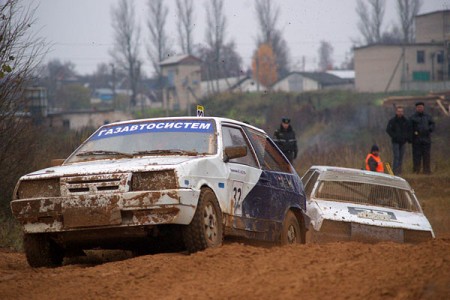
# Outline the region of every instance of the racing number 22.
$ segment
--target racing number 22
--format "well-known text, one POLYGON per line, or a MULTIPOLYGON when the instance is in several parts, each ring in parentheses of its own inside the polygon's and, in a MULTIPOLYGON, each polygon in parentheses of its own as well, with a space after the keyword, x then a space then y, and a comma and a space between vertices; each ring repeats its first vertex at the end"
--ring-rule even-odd
POLYGON ((243 183, 241 182, 234 182, 233 185, 232 195, 234 202, 234 214, 237 215, 241 215, 242 213, 242 195, 243 183))

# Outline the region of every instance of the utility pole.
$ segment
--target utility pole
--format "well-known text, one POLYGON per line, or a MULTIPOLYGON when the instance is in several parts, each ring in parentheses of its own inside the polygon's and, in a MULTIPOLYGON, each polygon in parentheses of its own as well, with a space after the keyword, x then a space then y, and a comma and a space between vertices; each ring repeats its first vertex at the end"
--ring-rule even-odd
POLYGON ((117 107, 116 100, 116 75, 115 66, 112 62, 110 65, 111 66, 112 74, 112 83, 113 103, 113 108, 115 111, 117 107))

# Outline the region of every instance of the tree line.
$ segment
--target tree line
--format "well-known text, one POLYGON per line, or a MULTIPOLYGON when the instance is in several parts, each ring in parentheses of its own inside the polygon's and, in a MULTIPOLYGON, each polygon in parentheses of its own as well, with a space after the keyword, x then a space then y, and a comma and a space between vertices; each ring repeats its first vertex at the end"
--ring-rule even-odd
MULTIPOLYGON (((206 19, 205 46, 196 43, 193 39, 195 12, 194 0, 176 0, 176 8, 178 36, 178 47, 183 53, 198 56, 202 61, 202 79, 207 81, 250 73, 264 85, 269 86, 290 72, 289 48, 279 24, 280 8, 277 2, 269 0, 254 0, 254 10, 257 23, 257 35, 251 70, 243 70, 242 59, 236 51, 235 41, 227 37, 227 27, 228 21, 224 11, 224 0, 209 0, 205 2, 206 19)), ((396 0, 399 25, 393 25, 386 30, 382 32, 386 0, 357 0, 356 12, 359 19, 357 26, 362 37, 353 40, 354 46, 359 46, 380 43, 409 43, 413 41, 414 35, 414 18, 418 13, 422 4, 422 0, 396 0)), ((130 82, 137 80, 143 59, 138 49, 138 43, 141 31, 140 26, 135 20, 133 3, 125 0, 119 0, 118 4, 112 9, 114 33, 115 31, 114 48, 111 54, 114 61, 129 74, 130 82)), ((167 33, 167 26, 166 22, 169 11, 168 5, 161 0, 148 0, 148 20, 147 24, 150 39, 146 46, 147 54, 152 64, 156 76, 161 83, 163 80, 159 63, 175 53, 175 48, 167 33)), ((321 41, 318 51, 319 62, 318 69, 324 71, 333 68, 333 46, 328 41, 321 41)), ((350 48, 346 61, 342 64, 342 68, 353 68, 353 56, 350 48)), ((135 85, 131 84, 130 88, 135 96, 135 85)), ((134 104, 134 95, 130 102, 134 104)))
MULTIPOLYGON (((157 82, 153 86, 161 89, 164 85, 164 79, 161 73, 160 62, 176 53, 192 54, 202 59, 201 80, 210 81, 222 78, 251 75, 264 85, 269 86, 290 72, 289 48, 279 24, 280 12, 279 3, 269 0, 257 0, 253 1, 255 17, 257 21, 257 35, 255 41, 255 49, 250 69, 244 69, 241 56, 237 53, 235 41, 227 35, 228 20, 224 10, 225 0, 207 0, 204 4, 206 19, 205 39, 203 45, 194 39, 195 20, 199 7, 194 5, 194 0, 176 0, 174 12, 177 16, 177 36, 169 37, 167 26, 169 10, 167 3, 161 0, 147 0, 146 23, 147 34, 143 35, 141 25, 137 19, 133 1, 119 0, 111 7, 112 25, 114 36, 113 46, 110 50, 110 62, 99 64, 95 73, 88 78, 90 89, 108 87, 115 91, 116 86, 126 86, 131 92, 128 107, 136 106, 136 97, 142 89, 142 81, 145 76, 142 67, 144 61, 150 61, 154 71, 152 78, 157 82), (145 41, 145 53, 141 53, 140 44, 145 41)), ((2 36, 0 52, 1 56, 0 75, 12 85, 1 85, 5 90, 4 95, 10 92, 18 81, 11 79, 18 74, 20 62, 25 66, 22 70, 31 73, 37 65, 42 57, 32 53, 42 49, 43 40, 39 38, 39 42, 31 40, 19 44, 19 37, 24 40, 29 27, 33 25, 33 17, 34 9, 18 0, 7 0, 0 7, 3 16, 0 30, 11 34, 2 36), (14 24, 21 31, 7 29, 14 24), (12 73, 12 66, 17 71, 12 73)), ((353 41, 354 46, 360 46, 381 43, 411 43, 414 38, 414 17, 419 11, 423 0, 396 0, 398 23, 386 26, 384 20, 386 0, 357 0, 356 11, 359 19, 357 25, 361 36, 353 41)), ((89 107, 90 90, 79 85, 68 85, 61 89, 61 79, 76 78, 75 65, 70 62, 61 63, 57 58, 39 69, 37 73, 41 83, 47 87, 50 105, 54 105, 55 99, 67 99, 66 103, 58 103, 62 108, 73 109, 89 107)), ((318 70, 323 71, 334 68, 333 47, 329 41, 321 40, 318 52, 318 70)), ((340 66, 344 69, 353 69, 353 56, 350 48, 345 62, 340 66)), ((213 84, 210 89, 213 93, 217 87, 213 84)), ((161 99, 161 95, 155 95, 156 100, 161 99)), ((19 78, 31 78, 27 75, 19 78)))
MULTIPOLYGON (((193 35, 196 11, 193 0, 176 0, 177 29, 178 33, 178 48, 182 53, 199 57, 202 61, 201 75, 204 80, 209 81, 227 77, 247 75, 247 70, 243 70, 242 59, 237 52, 235 41, 227 36, 228 19, 224 11, 224 0, 208 0, 205 5, 206 17, 205 46, 194 42, 193 35)), ((127 73, 131 82, 137 82, 144 55, 140 53, 138 45, 141 40, 141 27, 135 18, 133 1, 120 0, 111 10, 114 30, 114 46, 111 52, 112 59, 119 67, 127 73)), ((278 24, 279 12, 279 6, 269 0, 255 0, 255 11, 258 22, 258 35, 256 43, 256 50, 261 46, 270 47, 272 53, 270 59, 274 61, 274 66, 277 76, 282 76, 288 73, 289 69, 288 49, 278 24)), ((145 48, 156 77, 162 85, 163 80, 159 63, 177 52, 168 35, 166 22, 169 11, 168 5, 161 0, 147 0, 147 26, 149 39, 145 48)), ((132 106, 135 102, 135 97, 137 88, 135 84, 131 84, 132 95, 130 99, 132 106)), ((211 85, 214 92, 215 86, 211 85)))

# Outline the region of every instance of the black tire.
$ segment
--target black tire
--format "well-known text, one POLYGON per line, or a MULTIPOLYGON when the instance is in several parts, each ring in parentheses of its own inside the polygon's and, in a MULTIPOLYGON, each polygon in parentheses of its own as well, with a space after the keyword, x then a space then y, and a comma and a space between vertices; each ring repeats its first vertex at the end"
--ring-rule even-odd
POLYGON ((288 212, 283 223, 283 229, 282 227, 281 237, 280 241, 281 245, 298 244, 302 243, 302 234, 298 220, 295 215, 292 211, 288 211, 288 212))
POLYGON ((24 234, 24 248, 27 260, 30 266, 34 268, 45 267, 57 267, 62 265, 63 259, 64 257, 62 249, 52 240, 47 235, 43 234, 24 234))
POLYGON ((203 250, 207 248, 221 247, 223 239, 223 229, 222 214, 214 192, 208 188, 203 188, 200 195, 196 211, 191 223, 183 228, 183 239, 186 247, 189 253, 192 253, 203 250))

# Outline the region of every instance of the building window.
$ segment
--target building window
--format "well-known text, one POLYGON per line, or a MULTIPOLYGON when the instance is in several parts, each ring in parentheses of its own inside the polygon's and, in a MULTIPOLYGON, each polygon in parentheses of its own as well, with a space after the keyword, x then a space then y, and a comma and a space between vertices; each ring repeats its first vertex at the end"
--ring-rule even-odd
POLYGON ((444 53, 445 52, 441 51, 437 53, 437 55, 436 59, 438 64, 443 64, 444 60, 444 53))
POLYGON ((70 129, 70 120, 63 120, 63 128, 68 129, 70 129))
POLYGON ((421 50, 420 50, 418 51, 417 52, 417 63, 421 64, 425 63, 425 51, 421 50))
POLYGON ((168 87, 174 87, 175 85, 175 71, 173 70, 169 70, 168 72, 167 79, 167 83, 168 87))

